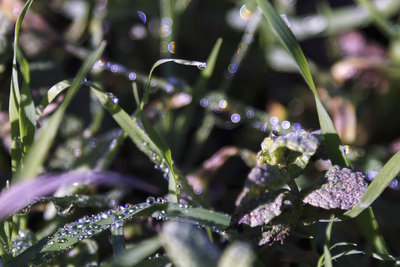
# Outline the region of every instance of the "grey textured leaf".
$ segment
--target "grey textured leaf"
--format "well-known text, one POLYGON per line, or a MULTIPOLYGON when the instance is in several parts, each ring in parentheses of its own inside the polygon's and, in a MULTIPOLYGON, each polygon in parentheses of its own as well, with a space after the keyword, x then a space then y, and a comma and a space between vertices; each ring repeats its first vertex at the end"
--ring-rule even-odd
POLYGON ((287 190, 278 190, 253 199, 246 199, 237 210, 237 216, 234 216, 237 218, 238 224, 246 224, 252 227, 261 226, 268 224, 271 220, 280 215, 285 211, 289 209, 293 206, 293 201, 295 200, 295 196, 291 192, 287 190))
POLYGON ((326 179, 320 188, 313 191, 304 198, 303 202, 314 206, 326 209, 336 209, 349 210, 358 203, 366 190, 368 186, 364 176, 361 172, 354 172, 347 168, 341 168, 338 166, 332 166, 326 173, 324 178, 326 179))

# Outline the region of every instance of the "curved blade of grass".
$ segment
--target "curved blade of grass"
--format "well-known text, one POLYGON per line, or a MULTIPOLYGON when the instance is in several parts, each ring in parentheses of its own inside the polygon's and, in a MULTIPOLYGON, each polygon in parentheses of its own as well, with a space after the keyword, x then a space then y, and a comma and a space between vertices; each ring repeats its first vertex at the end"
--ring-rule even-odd
POLYGON ((333 216, 331 216, 331 219, 327 226, 325 233, 325 239, 323 248, 324 252, 324 253, 320 258, 318 262, 318 267, 323 266, 323 265, 327 267, 332 267, 332 257, 330 251, 329 244, 331 237, 332 226, 334 221, 333 220, 333 216))
POLYGON ((192 190, 186 181, 175 167, 172 158, 171 151, 169 147, 148 121, 140 110, 136 114, 132 119, 118 104, 113 102, 109 95, 93 84, 89 84, 89 85, 98 98, 105 109, 107 109, 114 119, 119 125, 128 135, 137 147, 151 159, 158 167, 164 165, 164 171, 167 170, 167 174, 169 178, 169 197, 171 202, 178 202, 179 191, 178 186, 179 184, 185 192, 191 195, 194 200, 198 199, 196 195, 192 193, 192 190), (138 119, 139 117, 144 129, 139 126, 138 119))
POLYGON ((31 146, 34 140, 36 123, 35 108, 30 88, 30 75, 29 64, 22 52, 17 46, 17 61, 19 65, 23 79, 20 98, 19 115, 19 122, 20 136, 22 144, 23 149, 23 153, 27 152, 31 146))
POLYGON ((9 110, 9 114, 11 126, 11 130, 12 146, 11 153, 12 167, 13 177, 19 165, 22 158, 22 150, 20 136, 20 121, 20 103, 21 99, 18 78, 17 61, 18 41, 20 28, 23 20, 25 16, 33 1, 34 0, 28 0, 25 4, 17 20, 15 28, 14 43, 14 47, 13 60, 11 82, 10 89, 9 110))
POLYGON ((167 254, 177 267, 191 266, 195 267, 210 266, 216 266, 220 253, 217 247, 211 243, 205 234, 191 225, 178 222, 166 222, 163 226, 160 237, 167 254))
POLYGON ((145 240, 137 244, 135 244, 133 248, 127 250, 122 254, 114 258, 112 262, 109 264, 102 265, 104 266, 127 267, 133 266, 145 260, 155 252, 161 247, 161 245, 159 237, 155 237, 150 239, 145 240))
POLYGON ((394 263, 394 265, 388 265, 391 266, 396 266, 400 265, 400 259, 399 257, 395 257, 391 255, 387 254, 376 253, 367 251, 351 250, 334 255, 332 258, 332 260, 336 260, 337 259, 344 256, 357 255, 367 255, 374 258, 378 260, 387 262, 394 263))
POLYGON ((63 91, 71 86, 73 81, 72 79, 68 80, 64 80, 57 83, 50 88, 42 99, 40 103, 37 107, 36 110, 36 114, 37 118, 39 118, 48 104, 49 104, 63 91))
POLYGON ((151 69, 148 77, 146 86, 142 100, 140 107, 140 110, 143 110, 144 106, 147 104, 149 96, 149 92, 151 79, 153 71, 159 66, 165 63, 172 62, 179 64, 191 66, 195 66, 201 70, 206 68, 206 66, 207 66, 205 62, 193 61, 181 59, 160 59, 153 65, 151 69))
POLYGON ((268 0, 257 0, 257 2, 271 26, 279 40, 291 57, 294 59, 298 66, 301 74, 311 90, 315 98, 319 121, 324 137, 324 139, 330 158, 335 165, 344 166, 349 166, 341 148, 341 144, 340 139, 332 122, 327 112, 321 102, 314 83, 305 57, 295 37, 292 32, 275 10, 268 0))
POLYGON ((13 182, 18 182, 31 179, 37 174, 38 169, 43 163, 55 137, 65 112, 72 99, 80 87, 85 77, 92 67, 95 62, 102 54, 106 44, 103 42, 89 57, 84 63, 73 82, 70 89, 66 95, 64 100, 55 113, 51 117, 45 129, 40 137, 33 145, 23 160, 23 165, 16 174, 13 182))
POLYGON ((112 225, 119 224, 138 216, 143 217, 168 218, 187 222, 206 227, 210 227, 214 230, 223 230, 230 226, 230 217, 220 213, 200 208, 193 208, 180 204, 168 203, 161 201, 147 201, 149 202, 132 205, 127 204, 116 211, 103 212, 92 216, 86 216, 59 229, 53 234, 41 240, 33 245, 9 262, 4 266, 27 266, 29 263, 34 264, 40 264, 45 259, 49 259, 53 257, 55 252, 63 251, 83 239, 89 238, 111 227, 112 225))
POLYGON ((376 177, 371 183, 361 199, 359 203, 350 210, 344 213, 344 218, 354 218, 360 214, 364 210, 369 207, 384 190, 400 171, 400 150, 387 162, 379 173, 376 177))

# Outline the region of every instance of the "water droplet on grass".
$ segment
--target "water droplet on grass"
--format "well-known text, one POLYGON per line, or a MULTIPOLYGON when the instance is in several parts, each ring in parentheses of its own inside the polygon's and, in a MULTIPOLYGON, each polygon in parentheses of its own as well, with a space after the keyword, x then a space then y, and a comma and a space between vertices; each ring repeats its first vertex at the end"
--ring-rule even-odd
POLYGON ((156 201, 157 200, 153 197, 151 196, 146 199, 146 203, 150 205, 154 204, 156 201))

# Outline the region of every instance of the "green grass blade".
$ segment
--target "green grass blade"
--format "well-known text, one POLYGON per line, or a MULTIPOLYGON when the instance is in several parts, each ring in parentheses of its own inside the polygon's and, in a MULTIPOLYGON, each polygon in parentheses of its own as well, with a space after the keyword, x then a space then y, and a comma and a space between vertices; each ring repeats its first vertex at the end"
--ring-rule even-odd
POLYGON ((19 65, 23 79, 20 95, 19 116, 19 122, 20 136, 23 148, 23 153, 27 152, 31 146, 34 140, 36 125, 35 105, 34 104, 30 88, 30 77, 29 64, 22 52, 17 46, 17 61, 19 65))
POLYGON ((119 255, 121 255, 125 250, 125 246, 124 229, 122 225, 118 225, 114 226, 111 226, 111 242, 113 250, 113 256, 116 257, 119 255))
POLYGON ((341 143, 333 124, 328 114, 320 101, 307 61, 295 37, 292 32, 275 10, 268 0, 257 0, 257 2, 271 26, 279 40, 291 57, 294 59, 298 66, 301 74, 315 96, 316 105, 320 124, 328 151, 333 164, 343 166, 349 166, 341 148, 341 143))
POLYGON ((5 265, 6 266, 26 266, 30 263, 35 264, 40 264, 44 258, 53 258, 55 252, 63 251, 75 244, 83 239, 89 238, 96 234, 108 229, 113 225, 120 224, 135 217, 152 217, 160 219, 164 218, 182 221, 206 227, 210 227, 214 230, 221 231, 229 227, 230 221, 230 217, 224 214, 200 208, 194 208, 180 204, 168 203, 151 199, 146 202, 134 205, 128 205, 115 211, 101 213, 91 216, 87 216, 76 221, 67 224, 63 227, 58 229, 54 234, 44 238, 30 247, 5 265))
POLYGON ((371 205, 380 195, 400 171, 400 150, 387 162, 379 173, 371 183, 366 191, 363 196, 359 203, 350 210, 344 213, 344 218, 353 218, 359 215, 363 211, 371 205))
POLYGON ((164 224, 160 235, 162 244, 165 249, 168 256, 174 263, 177 267, 194 266, 192 267, 212 266, 216 266, 219 256, 219 252, 217 247, 213 245, 203 232, 191 225, 179 222, 170 221, 164 224))
POLYGON ((23 20, 25 16, 33 1, 34 0, 28 0, 25 4, 17 20, 15 28, 14 43, 13 63, 12 68, 12 73, 10 89, 9 110, 9 114, 11 126, 11 130, 12 146, 11 153, 12 167, 13 177, 19 165, 22 158, 22 145, 21 145, 19 124, 20 116, 20 93, 18 77, 17 62, 18 41, 20 28, 23 20))
POLYGON ((247 244, 243 242, 238 241, 228 246, 223 253, 218 263, 218 267, 229 267, 233 266, 250 267, 254 266, 254 264, 256 260, 256 256, 253 251, 251 247, 247 244))
POLYGON ((327 225, 326 231, 325 234, 324 251, 324 266, 328 267, 332 267, 332 257, 330 252, 329 245, 331 237, 331 233, 333 224, 333 217, 332 215, 331 220, 327 225))
POLYGON ((358 216, 356 220, 358 225, 367 238, 369 243, 373 245, 377 252, 381 254, 388 254, 389 252, 386 245, 385 241, 378 228, 379 228, 378 223, 373 212, 371 207, 369 207, 369 208, 365 210, 358 216))
POLYGON ((22 168, 17 171, 14 182, 18 182, 31 179, 37 174, 38 169, 43 163, 58 131, 60 125, 65 112, 70 102, 81 86, 84 79, 87 74, 91 69, 96 60, 101 56, 105 47, 105 42, 100 47, 94 51, 84 63, 73 82, 70 89, 66 95, 64 100, 55 113, 51 117, 45 129, 39 139, 34 144, 26 155, 24 159, 22 168))
POLYGON ((150 85, 152 74, 155 69, 159 66, 165 63, 172 62, 179 64, 191 66, 195 66, 201 70, 205 69, 207 65, 203 62, 186 60, 180 59, 160 59, 153 65, 150 72, 148 77, 146 86, 142 100, 140 107, 141 111, 147 103, 148 102, 150 85))
POLYGON ((39 118, 43 112, 44 110, 48 105, 49 104, 54 101, 57 96, 66 89, 70 87, 72 84, 73 80, 69 80, 64 80, 57 83, 48 90, 38 106, 37 106, 36 110, 36 114, 37 118, 39 118))
MULTIPOLYGON (((132 119, 117 103, 113 102, 114 97, 104 92, 99 88, 92 84, 89 85, 98 98, 105 109, 107 109, 114 119, 119 125, 128 135, 137 147, 151 159, 164 173, 169 179, 169 196, 171 202, 178 202, 179 188, 180 185, 186 193, 192 192, 192 190, 184 178, 175 167, 172 158, 171 151, 169 147, 144 116, 141 111, 138 111, 132 119), (139 118, 144 128, 140 127, 138 123, 139 118)), ((195 199, 199 198, 194 194, 190 195, 195 199)))
POLYGON ((131 249, 125 251, 121 256, 115 257, 113 261, 109 265, 105 264, 104 266, 127 267, 135 265, 145 260, 155 252, 161 247, 159 236, 154 238, 148 239, 137 244, 131 249))

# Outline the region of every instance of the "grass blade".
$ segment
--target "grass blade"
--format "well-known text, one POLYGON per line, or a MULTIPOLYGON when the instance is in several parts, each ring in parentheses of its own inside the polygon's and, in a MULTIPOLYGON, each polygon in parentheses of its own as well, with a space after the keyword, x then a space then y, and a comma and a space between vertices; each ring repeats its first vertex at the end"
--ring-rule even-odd
POLYGON ((199 69, 201 70, 205 69, 207 65, 203 62, 186 60, 180 59, 160 59, 153 65, 151 69, 148 77, 146 86, 142 100, 140 107, 141 111, 147 103, 148 102, 150 85, 152 74, 155 69, 159 66, 165 63, 172 62, 179 64, 191 66, 195 66, 199 69))
POLYGON ((271 26, 279 40, 291 57, 294 59, 298 66, 301 74, 314 95, 320 124, 328 151, 333 164, 341 166, 349 166, 341 148, 341 144, 340 139, 332 122, 328 114, 322 104, 319 97, 306 59, 295 37, 292 32, 275 10, 268 0, 257 0, 257 2, 271 26))
POLYGON ((363 211, 371 205, 380 195, 400 171, 400 150, 387 162, 377 176, 371 183, 358 204, 348 211, 342 215, 346 218, 353 218, 359 215, 363 211))
POLYGON ((101 56, 105 47, 105 41, 104 43, 92 53, 82 66, 72 84, 70 89, 66 95, 64 100, 55 113, 51 117, 46 128, 38 140, 34 144, 26 155, 24 159, 22 168, 19 169, 15 177, 14 182, 18 182, 31 179, 37 174, 38 169, 43 163, 55 137, 65 112, 70 102, 81 86, 84 79, 87 74, 91 69, 96 60, 101 56))
POLYGON ((117 257, 109 264, 105 264, 104 266, 127 267, 135 265, 141 262, 147 258, 159 249, 161 245, 159 237, 148 239, 137 244, 132 248, 126 251, 121 255, 117 257))
POLYGON ((24 154, 28 151, 34 140, 36 124, 35 107, 32 97, 30 86, 30 77, 29 64, 22 52, 17 46, 17 61, 19 65, 23 79, 20 98, 19 115, 19 120, 20 136, 24 154))
MULTIPOLYGON (((93 84, 89 84, 89 85, 98 98, 105 109, 107 109, 114 119, 119 125, 128 135, 137 147, 151 159, 156 165, 163 172, 165 176, 169 178, 169 193, 170 201, 176 203, 178 202, 179 188, 179 184, 186 193, 192 192, 192 190, 184 178, 175 167, 172 158, 171 151, 169 147, 144 116, 141 111, 138 111, 136 115, 132 118, 120 107, 114 97, 104 92, 93 84), (144 129, 139 126, 138 119, 140 119, 144 129)), ((195 194, 191 193, 192 199, 199 199, 195 194)))
POLYGON ((36 114, 37 118, 39 118, 43 112, 44 110, 59 94, 72 85, 73 80, 64 80, 59 82, 50 88, 42 99, 39 105, 36 109, 36 114))
POLYGON ((202 226, 208 227, 212 227, 212 229, 221 231, 229 227, 230 221, 230 217, 220 213, 200 208, 194 208, 180 204, 168 203, 161 201, 152 200, 149 198, 147 202, 134 205, 127 204, 116 211, 103 212, 92 216, 87 216, 76 221, 67 224, 51 235, 42 239, 13 259, 4 266, 26 266, 30 263, 35 264, 40 264, 44 259, 50 259, 58 252, 65 250, 83 239, 89 238, 115 225, 120 224, 135 217, 149 217, 175 219, 202 226))
POLYGON ((251 247, 247 244, 243 242, 238 241, 228 246, 223 253, 218 263, 218 267, 226 267, 235 266, 248 267, 255 266, 256 256, 253 251, 251 247))
POLYGON ((25 16, 33 1, 34 0, 28 0, 25 4, 17 20, 15 28, 14 42, 14 46, 13 61, 11 82, 10 89, 9 110, 9 114, 11 126, 12 147, 11 151, 12 169, 14 175, 19 165, 22 158, 22 150, 20 136, 20 127, 19 129, 20 121, 20 104, 21 99, 18 78, 17 61, 18 41, 20 28, 23 20, 25 16))
POLYGON ((209 240, 203 232, 191 225, 178 222, 172 222, 164 223, 161 233, 161 240, 168 256, 174 262, 176 266, 180 267, 191 266, 195 267, 208 266, 216 266, 219 255, 219 250, 209 240))

